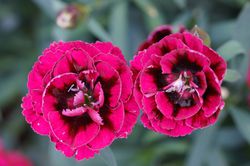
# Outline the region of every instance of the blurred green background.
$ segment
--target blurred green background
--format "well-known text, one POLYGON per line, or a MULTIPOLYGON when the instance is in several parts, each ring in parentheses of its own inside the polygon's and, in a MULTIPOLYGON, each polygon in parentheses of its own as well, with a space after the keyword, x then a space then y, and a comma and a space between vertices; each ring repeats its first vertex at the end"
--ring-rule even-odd
POLYGON ((244 0, 142 0, 23 0, 0 0, 0 137, 4 142, 6 148, 18 150, 28 156, 35 166, 117 166, 208 166, 250 166, 250 116, 248 100, 248 89, 246 85, 246 76, 248 65, 248 55, 250 48, 250 3, 244 0), (213 48, 219 52, 228 62, 228 71, 223 85, 224 93, 228 92, 229 96, 225 95, 226 101, 226 106, 222 112, 216 125, 199 131, 195 131, 191 135, 181 138, 172 138, 149 131, 143 128, 139 121, 128 139, 116 140, 111 147, 104 150, 92 160, 78 162, 68 159, 55 150, 54 145, 50 143, 48 137, 42 137, 34 133, 21 115, 21 99, 27 91, 26 87, 27 75, 33 64, 44 48, 48 47, 52 41, 65 40, 83 40, 89 42, 93 42, 97 40, 106 41, 111 41, 121 48, 127 60, 131 60, 136 51, 138 46, 156 26, 161 24, 184 25, 190 29, 196 24, 208 32, 211 38, 213 48), (81 16, 73 24, 73 28, 66 29, 57 25, 58 13, 66 6, 75 2, 82 10, 81 16))

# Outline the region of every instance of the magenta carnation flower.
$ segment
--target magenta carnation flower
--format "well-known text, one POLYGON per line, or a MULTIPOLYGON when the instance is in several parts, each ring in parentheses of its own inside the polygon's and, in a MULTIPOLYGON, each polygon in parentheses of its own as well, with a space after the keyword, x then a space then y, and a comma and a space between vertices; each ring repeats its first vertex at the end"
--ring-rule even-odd
POLYGON ((134 74, 135 86, 134 93, 135 99, 139 106, 143 110, 143 114, 141 120, 145 127, 157 132, 171 136, 184 136, 191 133, 194 130, 206 127, 213 124, 216 120, 220 112, 224 105, 221 94, 221 85, 226 69, 226 63, 215 51, 203 44, 202 40, 188 32, 181 33, 178 33, 167 36, 158 42, 152 45, 147 49, 138 53, 131 62, 131 68, 134 74))
POLYGON ((32 70, 29 74, 28 81, 28 94, 24 97, 22 106, 24 115, 27 121, 35 132, 42 135, 48 135, 55 144, 57 149, 61 151, 68 157, 74 156, 78 160, 91 158, 102 149, 108 146, 117 138, 124 138, 131 133, 132 129, 136 122, 139 111, 132 95, 133 84, 132 79, 132 73, 126 63, 120 49, 107 42, 107 43, 98 42, 91 44, 79 41, 74 42, 65 42, 53 43, 43 53, 34 65, 32 70))
POLYGON ((0 144, 0 166, 32 166, 31 160, 30 162, 29 159, 25 156, 19 152, 15 151, 9 151, 5 150, 1 144, 1 141, 0 144))
MULTIPOLYGON (((157 42, 158 42, 166 36, 172 34, 173 32, 173 26, 169 25, 161 25, 157 27, 151 32, 146 40, 147 41, 142 42, 139 47, 138 50, 139 51, 141 51, 148 48, 148 47, 157 42)), ((178 29, 180 33, 181 33, 187 30, 186 29, 184 26, 180 26, 179 29, 178 29)))

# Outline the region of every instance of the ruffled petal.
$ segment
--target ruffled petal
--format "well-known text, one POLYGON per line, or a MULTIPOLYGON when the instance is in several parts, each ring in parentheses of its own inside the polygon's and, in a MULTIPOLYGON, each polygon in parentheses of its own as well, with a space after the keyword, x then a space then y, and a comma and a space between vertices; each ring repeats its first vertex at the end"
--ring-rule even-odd
POLYGON ((65 55, 63 56, 56 62, 55 61, 55 65, 53 67, 52 71, 52 75, 53 77, 66 73, 74 72, 74 67, 72 63, 70 61, 69 57, 65 55))
POLYGON ((181 33, 177 33, 169 35, 169 37, 173 37, 179 39, 185 43, 189 48, 196 51, 201 52, 203 48, 203 43, 201 39, 200 39, 196 36, 188 32, 185 32, 181 33))
POLYGON ((203 103, 203 99, 199 96, 198 92, 194 92, 192 95, 192 102, 193 102, 191 106, 176 106, 175 111, 174 109, 173 117, 177 120, 181 120, 186 119, 196 114, 201 108, 203 103))
POLYGON ((95 104, 95 105, 99 105, 97 106, 102 107, 104 103, 105 98, 104 97, 104 93, 102 87, 102 86, 99 81, 95 86, 94 90, 93 91, 93 97, 96 101, 97 100, 95 104))
POLYGON ((75 48, 71 50, 66 54, 66 55, 71 62, 72 65, 73 63, 74 69, 77 71, 75 72, 79 72, 83 70, 90 70, 94 69, 94 63, 93 59, 89 56, 87 52, 81 49, 77 49, 75 48))
POLYGON ((44 119, 42 115, 43 114, 37 114, 37 113, 33 108, 31 97, 28 93, 23 99, 23 104, 21 105, 23 109, 23 111, 22 113, 25 117, 26 121, 30 124, 31 124, 32 129, 37 133, 41 135, 48 135, 50 131, 49 125, 44 119))
POLYGON ((210 62, 208 58, 204 55, 199 52, 191 50, 185 49, 179 49, 171 52, 162 58, 161 62, 160 62, 163 73, 167 73, 169 74, 174 73, 178 73, 182 71, 185 71, 198 72, 203 70, 203 68, 210 66, 210 62))
POLYGON ((159 119, 152 119, 151 122, 152 125, 157 132, 163 133, 167 134, 165 133, 169 131, 167 130, 171 130, 175 128, 176 127, 176 123, 175 120, 169 118, 163 117, 159 119))
POLYGON ((32 101, 32 99, 30 95, 28 93, 26 96, 22 98, 22 104, 21 106, 23 110, 22 113, 24 116, 27 122, 30 124, 37 119, 36 113, 33 108, 32 101))
POLYGON ((80 41, 75 41, 74 44, 74 48, 78 48, 83 50, 88 53, 89 56, 93 58, 95 56, 100 53, 100 50, 96 48, 93 44, 80 41))
POLYGON ((225 61, 220 55, 210 48, 204 45, 203 48, 202 53, 207 56, 210 60, 211 64, 210 67, 215 73, 219 80, 220 84, 222 83, 223 78, 224 78, 227 66, 227 65, 225 61))
POLYGON ((103 125, 103 120, 99 113, 99 112, 96 111, 90 108, 88 109, 88 113, 91 119, 96 123, 100 125, 103 125))
POLYGON ((141 51, 136 55, 135 55, 133 60, 130 61, 130 64, 131 70, 133 73, 133 80, 134 82, 136 78, 137 78, 140 71, 141 70, 143 69, 143 65, 142 64, 141 59, 144 55, 146 51, 145 49, 145 51, 141 51))
POLYGON ((100 153, 98 152, 100 151, 91 149, 87 146, 83 146, 77 149, 75 158, 78 160, 87 159, 93 158, 96 153, 100 153))
POLYGON ((43 135, 48 135, 50 132, 50 128, 48 122, 44 120, 45 119, 41 116, 37 116, 39 117, 34 121, 31 123, 31 126, 34 131, 38 134, 43 135))
POLYGON ((193 128, 190 127, 185 125, 183 121, 179 121, 175 123, 175 128, 174 125, 173 121, 172 121, 168 119, 167 123, 166 121, 165 123, 169 125, 169 126, 173 128, 174 129, 164 129, 158 125, 156 124, 159 124, 158 121, 153 121, 152 124, 154 128, 155 128, 157 132, 162 133, 166 135, 174 137, 185 136, 189 134, 193 131, 193 128))
POLYGON ((88 145, 91 149, 98 150, 110 145, 111 145, 111 144, 114 140, 116 136, 115 137, 115 133, 111 130, 110 129, 108 126, 104 125, 101 129, 97 136, 96 136, 94 140, 91 141, 88 145))
POLYGON ((160 56, 163 56, 168 53, 174 50, 179 49, 184 49, 184 48, 188 49, 188 48, 181 40, 168 36, 167 36, 161 40, 156 44, 153 46, 152 47, 152 48, 155 47, 157 48, 157 51, 153 49, 152 51, 150 47, 147 51, 149 54, 153 54, 151 53, 156 52, 154 53, 160 56))
POLYGON ((104 122, 104 125, 102 125, 100 131, 94 140, 93 140, 88 144, 91 149, 101 149, 105 147, 110 145, 116 137, 116 134, 121 130, 124 120, 124 107, 122 103, 120 103, 118 107, 115 109, 111 109, 105 108, 100 110, 100 113, 103 118, 104 122))
POLYGON ((133 85, 132 80, 132 73, 128 67, 125 62, 118 58, 118 57, 111 54, 100 54, 95 57, 95 61, 103 61, 107 63, 113 67, 119 74, 122 82, 122 93, 121 100, 126 102, 132 93, 132 89, 133 85))
POLYGON ((208 117, 215 113, 218 109, 220 105, 221 101, 221 93, 220 84, 218 79, 214 73, 210 68, 206 68, 204 72, 205 72, 206 77, 207 81, 207 85, 208 85, 207 89, 203 96, 204 102, 202 108, 202 109, 204 112, 206 117, 208 117))
POLYGON ((127 136, 131 133, 134 126, 136 124, 139 113, 139 109, 135 101, 133 96, 131 96, 131 97, 127 103, 125 105, 125 113, 124 122, 120 131, 119 132, 118 134, 117 132, 117 137, 122 138, 127 138, 127 136))
MULTIPOLYGON (((149 35, 146 41, 141 44, 138 48, 139 51, 142 50, 146 49, 155 43, 159 42, 161 40, 165 37, 171 34, 172 34, 173 27, 170 25, 161 25, 157 27, 149 34, 149 35)), ((185 31, 186 30, 185 27, 181 26, 179 28, 179 32, 181 33, 185 31)))
POLYGON ((184 32, 183 34, 184 44, 185 42, 187 46, 193 50, 200 52, 201 52, 203 47, 203 43, 201 39, 194 35, 188 32, 184 32))
POLYGON ((166 93, 164 92, 157 92, 157 94, 155 96, 155 102, 157 103, 157 107, 165 117, 170 118, 172 118, 172 116, 175 110, 174 109, 174 105, 170 100, 166 93))
POLYGON ((140 81, 141 91, 145 94, 143 95, 150 96, 155 95, 155 94, 159 88, 158 87, 157 85, 158 77, 157 78, 158 74, 156 73, 160 72, 161 74, 161 70, 160 69, 152 68, 147 68, 143 70, 140 76, 140 81))
POLYGON ((58 95, 62 95, 59 91, 64 92, 66 88, 66 87, 70 87, 72 84, 76 83, 77 77, 78 76, 74 73, 64 73, 66 74, 59 75, 53 78, 48 84, 44 91, 43 96, 42 109, 45 119, 48 119, 48 116, 49 112, 61 111, 63 110, 58 110, 57 105, 63 103, 59 103, 58 96, 58 95))
POLYGON ((146 97, 144 96, 142 100, 143 106, 143 113, 144 111, 145 115, 146 113, 149 120, 156 118, 160 115, 161 115, 161 113, 157 108, 154 96, 150 97, 146 97))
POLYGON ((170 35, 172 32, 172 28, 173 30, 172 26, 168 25, 162 25, 157 27, 151 32, 153 33, 150 33, 147 40, 152 42, 153 43, 160 41, 162 39, 168 35, 170 35))
POLYGON ((186 119, 186 124, 191 127, 198 129, 207 127, 214 124, 217 120, 218 116, 220 112, 223 108, 224 107, 224 103, 222 100, 221 103, 218 109, 215 113, 208 117, 205 116, 205 112, 202 110, 200 110, 197 114, 190 118, 186 119))
POLYGON ((138 104, 139 108, 142 108, 142 100, 143 96, 140 89, 140 80, 139 82, 140 75, 138 75, 137 79, 135 81, 134 85, 133 94, 135 98, 136 103, 138 104))
POLYGON ((143 113, 141 117, 141 121, 144 127, 154 131, 156 130, 153 128, 151 123, 147 116, 147 114, 143 113))
POLYGON ((109 129, 115 133, 118 133, 121 129, 124 122, 125 113, 124 108, 124 107, 123 103, 121 103, 115 108, 111 109, 107 107, 103 108, 100 109, 100 115, 103 117, 104 125, 108 127, 109 129))
POLYGON ((71 148, 69 148, 71 147, 59 141, 53 134, 54 133, 50 133, 50 137, 51 141, 55 143, 56 145, 55 144, 56 149, 60 151, 67 157, 73 157, 71 156, 75 155, 75 150, 71 148))
POLYGON ((204 72, 202 71, 200 72, 195 73, 195 75, 193 77, 193 81, 195 85, 192 85, 193 86, 199 86, 196 88, 200 96, 202 96, 205 92, 207 88, 206 76, 204 72))
POLYGON ((100 50, 103 53, 107 54, 109 53, 119 57, 119 58, 125 62, 126 62, 126 61, 120 49, 112 44, 111 42, 101 42, 97 41, 97 42, 93 44, 93 46, 100 50))
POLYGON ((42 75, 38 72, 36 68, 37 68, 37 65, 35 65, 39 62, 37 62, 34 66, 32 70, 30 72, 28 76, 28 79, 27 86, 29 90, 36 89, 42 89, 43 87, 42 88, 43 82, 43 75, 42 75))
POLYGON ((141 71, 140 75, 140 79, 141 91, 145 94, 143 95, 150 96, 155 95, 156 92, 166 86, 167 82, 167 75, 162 74, 161 68, 159 64, 161 60, 161 57, 156 55, 152 55, 150 60, 147 63, 143 70, 141 71))
POLYGON ((96 67, 98 72, 100 76, 100 81, 103 87, 103 89, 105 97, 105 103, 111 107, 116 107, 120 99, 122 90, 122 86, 120 77, 118 72, 106 62, 100 61, 101 62, 97 62, 96 67))
POLYGON ((52 131, 59 141, 73 148, 79 147, 85 145, 94 139, 98 133, 100 129, 99 125, 90 121, 87 122, 89 123, 84 122, 84 118, 76 120, 75 120, 71 118, 64 117, 58 112, 50 112, 49 115, 49 120, 50 126, 52 131), (82 120, 82 124, 80 123, 82 120))

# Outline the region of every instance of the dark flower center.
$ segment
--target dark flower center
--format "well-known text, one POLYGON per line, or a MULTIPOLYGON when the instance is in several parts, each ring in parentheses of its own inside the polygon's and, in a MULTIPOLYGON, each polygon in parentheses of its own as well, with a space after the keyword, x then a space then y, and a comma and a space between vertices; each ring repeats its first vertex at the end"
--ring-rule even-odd
POLYGON ((60 113, 67 122, 74 123, 77 121, 82 124, 82 120, 90 119, 96 123, 102 125, 103 121, 102 117, 100 110, 104 103, 104 94, 101 83, 98 80, 98 72, 90 70, 86 70, 78 74, 66 74, 61 76, 56 77, 49 85, 47 89, 47 96, 46 100, 52 102, 46 102, 53 107, 60 113))
POLYGON ((193 77, 191 72, 185 71, 181 73, 180 73, 179 77, 174 81, 168 85, 164 88, 166 93, 168 93, 168 95, 173 103, 180 106, 181 107, 188 107, 194 104, 193 101, 192 95, 197 87, 197 85, 193 83, 193 77))
POLYGON ((92 120, 96 122, 97 123, 102 124, 102 119, 99 114, 98 112, 99 110, 99 101, 96 101, 93 97, 93 87, 87 88, 86 83, 79 80, 78 81, 77 79, 76 84, 72 84, 69 88, 67 92, 70 93, 74 93, 73 97, 70 97, 68 100, 68 108, 62 110, 62 115, 69 117, 76 117, 81 116, 85 114, 88 114, 92 120))

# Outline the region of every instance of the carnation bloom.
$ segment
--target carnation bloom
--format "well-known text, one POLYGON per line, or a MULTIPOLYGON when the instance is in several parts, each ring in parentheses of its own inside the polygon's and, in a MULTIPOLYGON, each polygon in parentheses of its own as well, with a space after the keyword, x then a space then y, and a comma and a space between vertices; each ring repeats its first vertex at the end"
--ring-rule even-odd
POLYGON ((22 154, 16 151, 6 151, 1 144, 0 142, 0 166, 32 166, 32 163, 22 154))
MULTIPOLYGON (((166 36, 172 34, 173 32, 173 28, 174 30, 173 26, 169 25, 161 25, 157 27, 151 32, 146 40, 147 41, 142 42, 139 47, 138 50, 139 51, 141 51, 148 48, 148 47, 157 42, 158 42, 166 36)), ((187 30, 186 29, 184 26, 180 26, 178 30, 179 30, 180 34, 181 33, 187 30)))
POLYGON ((102 149, 108 146, 117 138, 125 138, 131 131, 136 122, 139 111, 132 95, 133 84, 132 79, 132 73, 126 63, 120 49, 107 42, 97 42, 93 44, 78 41, 73 42, 66 42, 52 43, 42 54, 34 65, 32 70, 29 74, 28 81, 28 93, 23 99, 23 114, 28 122, 36 133, 43 135, 48 135, 56 145, 56 149, 60 150, 68 157, 74 156, 78 160, 91 158, 102 149))
POLYGON ((182 32, 169 35, 137 54, 131 62, 131 68, 134 74, 133 78, 135 81, 134 95, 136 101, 143 112, 141 120, 145 127, 157 132, 171 136, 184 136, 191 133, 194 130, 206 127, 214 123, 224 105, 221 94, 221 84, 223 80, 226 69, 226 62, 215 51, 203 44, 203 42, 196 36, 188 32, 182 32))

